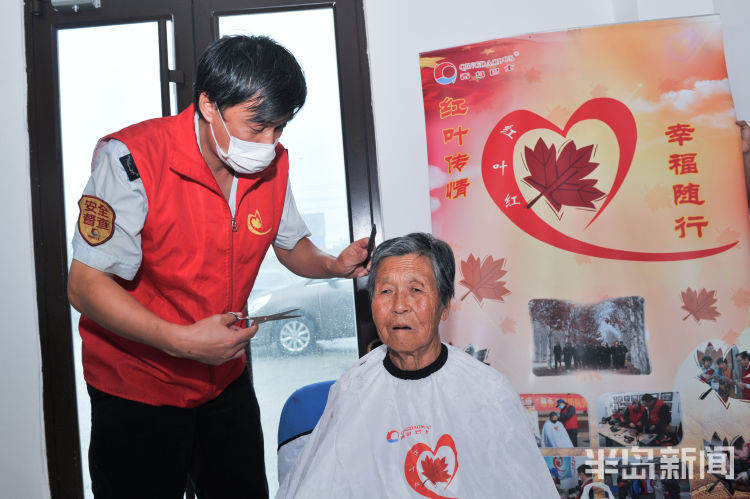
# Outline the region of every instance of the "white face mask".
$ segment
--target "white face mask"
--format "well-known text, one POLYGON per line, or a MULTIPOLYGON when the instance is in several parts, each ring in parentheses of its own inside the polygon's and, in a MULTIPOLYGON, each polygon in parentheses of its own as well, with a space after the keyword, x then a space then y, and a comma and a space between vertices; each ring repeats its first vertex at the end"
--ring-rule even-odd
POLYGON ((260 143, 242 140, 232 136, 229 132, 223 119, 220 112, 217 112, 230 140, 228 151, 224 151, 218 143, 211 123, 210 126, 212 134, 214 139, 218 155, 223 162, 237 173, 246 174, 250 174, 257 173, 264 170, 271 162, 275 157, 275 147, 279 140, 275 140, 273 144, 260 143))

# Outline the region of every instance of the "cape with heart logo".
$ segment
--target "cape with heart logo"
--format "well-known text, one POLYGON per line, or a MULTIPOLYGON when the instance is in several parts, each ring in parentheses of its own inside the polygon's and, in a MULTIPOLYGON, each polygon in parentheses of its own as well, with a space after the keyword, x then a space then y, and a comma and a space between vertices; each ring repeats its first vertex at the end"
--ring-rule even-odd
POLYGON ((542 499, 559 497, 546 464, 536 444, 530 422, 520 402, 520 397, 503 375, 459 349, 446 345, 447 359, 443 365, 417 379, 404 379, 393 374, 384 367, 385 345, 375 349, 347 371, 331 389, 326 409, 316 428, 281 485, 277 498, 322 497, 336 499, 393 497, 419 499, 426 497, 433 499, 495 497, 502 491, 515 498, 542 499))

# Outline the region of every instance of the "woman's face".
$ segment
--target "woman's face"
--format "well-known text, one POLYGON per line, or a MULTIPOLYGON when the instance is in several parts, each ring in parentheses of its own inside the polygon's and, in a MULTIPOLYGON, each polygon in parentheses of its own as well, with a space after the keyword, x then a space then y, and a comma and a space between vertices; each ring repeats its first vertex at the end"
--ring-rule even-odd
POLYGON ((381 340, 393 351, 403 355, 427 351, 432 348, 439 348, 440 340, 438 329, 439 322, 447 318, 450 308, 442 306, 430 259, 427 257, 409 253, 408 255, 388 257, 381 262, 377 270, 372 303, 373 318, 381 340))

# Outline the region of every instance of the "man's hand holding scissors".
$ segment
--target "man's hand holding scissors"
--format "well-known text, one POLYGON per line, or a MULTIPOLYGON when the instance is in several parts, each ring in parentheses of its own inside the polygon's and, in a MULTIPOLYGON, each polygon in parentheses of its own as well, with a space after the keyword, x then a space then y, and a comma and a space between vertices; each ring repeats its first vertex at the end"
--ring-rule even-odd
POLYGON ((211 365, 220 365, 232 359, 239 358, 244 354, 246 346, 258 330, 258 324, 253 324, 245 328, 239 327, 235 315, 228 313, 212 315, 188 326, 181 326, 181 333, 176 338, 174 355, 194 360, 211 365))

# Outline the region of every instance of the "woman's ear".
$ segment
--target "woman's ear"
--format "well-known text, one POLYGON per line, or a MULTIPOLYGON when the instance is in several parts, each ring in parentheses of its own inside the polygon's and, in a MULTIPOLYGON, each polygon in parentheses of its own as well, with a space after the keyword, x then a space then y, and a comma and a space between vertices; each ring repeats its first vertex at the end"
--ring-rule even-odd
POLYGON ((443 321, 447 319, 449 315, 450 311, 451 302, 449 301, 445 306, 444 304, 443 310, 441 313, 441 321, 443 321))

